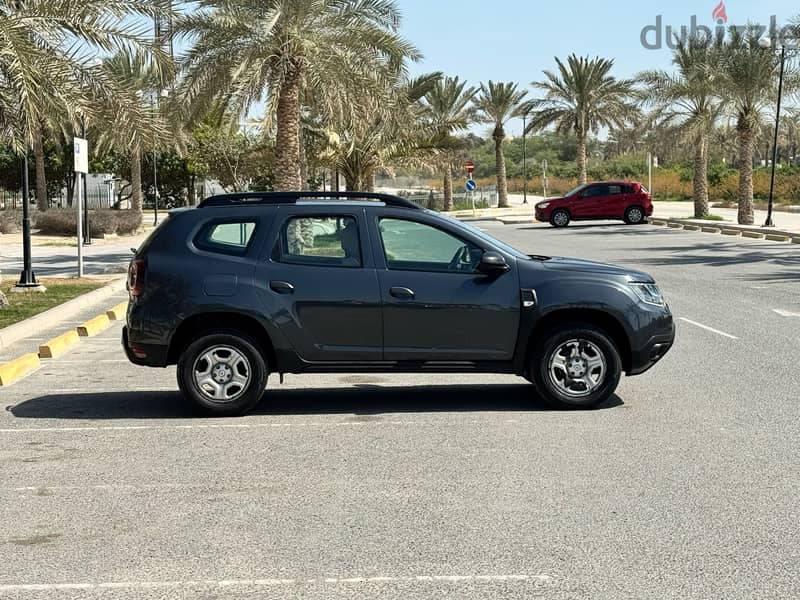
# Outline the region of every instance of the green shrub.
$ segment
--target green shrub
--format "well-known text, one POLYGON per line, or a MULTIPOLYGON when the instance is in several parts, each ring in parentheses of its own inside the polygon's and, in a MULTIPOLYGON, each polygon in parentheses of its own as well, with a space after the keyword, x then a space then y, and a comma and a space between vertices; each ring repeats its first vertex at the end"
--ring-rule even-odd
POLYGON ((17 210, 7 209, 0 212, 0 233, 4 234, 15 233, 21 229, 22 221, 22 210, 17 210))
MULTIPOLYGON (((116 210, 103 209, 89 211, 89 227, 91 235, 95 237, 105 234, 129 235, 135 233, 141 225, 142 215, 136 211, 126 210, 116 210)), ((44 234, 65 235, 77 235, 77 226, 76 211, 71 209, 51 209, 45 212, 36 212, 34 219, 34 227, 44 234)))

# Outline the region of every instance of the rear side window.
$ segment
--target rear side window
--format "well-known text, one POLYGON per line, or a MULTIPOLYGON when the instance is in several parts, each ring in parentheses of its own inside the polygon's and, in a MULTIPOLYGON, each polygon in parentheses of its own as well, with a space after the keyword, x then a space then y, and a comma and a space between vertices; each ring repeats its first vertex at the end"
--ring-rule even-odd
POLYGON ((280 262, 318 266, 345 267, 360 267, 362 262, 357 220, 349 216, 335 216, 305 216, 288 218, 281 230, 281 234, 273 254, 273 260, 280 262))
POLYGON ((607 195, 608 186, 593 186, 586 189, 583 193, 583 197, 587 198, 592 197, 597 197, 607 195))
POLYGON ((253 220, 245 220, 243 221, 228 221, 208 223, 196 237, 194 243, 196 247, 206 251, 237 255, 245 255, 258 223, 253 220))

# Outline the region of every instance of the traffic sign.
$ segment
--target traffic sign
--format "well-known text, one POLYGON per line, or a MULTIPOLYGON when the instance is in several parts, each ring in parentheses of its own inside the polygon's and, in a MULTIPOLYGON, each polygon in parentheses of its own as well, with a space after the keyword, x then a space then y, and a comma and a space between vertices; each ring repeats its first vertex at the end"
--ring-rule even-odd
POLYGON ((472 160, 468 160, 465 162, 466 172, 471 175, 474 171, 474 163, 472 160))
POLYGON ((78 138, 73 138, 74 148, 74 171, 77 173, 81 173, 85 174, 88 173, 88 142, 86 139, 78 138))
POLYGON ((470 180, 467 180, 466 185, 465 184, 466 191, 470 192, 474 191, 477 187, 477 183, 472 179, 468 179, 470 180))

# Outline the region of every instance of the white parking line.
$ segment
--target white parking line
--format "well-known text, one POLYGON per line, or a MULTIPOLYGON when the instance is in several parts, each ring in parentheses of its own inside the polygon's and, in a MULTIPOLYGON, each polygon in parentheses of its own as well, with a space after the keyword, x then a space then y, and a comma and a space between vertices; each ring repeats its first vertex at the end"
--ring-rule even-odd
POLYGON ((797 313, 784 310, 780 309, 773 309, 773 313, 774 312, 779 315, 785 317, 800 317, 800 313, 797 313))
POLYGON ((495 574, 491 575, 432 575, 398 576, 342 577, 307 578, 279 578, 171 581, 141 581, 89 583, 58 583, 8 584, 0 585, 0 593, 69 590, 79 591, 88 590, 120 589, 125 590, 148 589, 183 589, 233 587, 255 588, 269 586, 328 585, 379 584, 414 583, 469 583, 476 582, 489 583, 494 582, 545 583, 551 580, 550 575, 538 574, 533 575, 517 574, 495 574))
POLYGON ((739 338, 735 336, 713 328, 691 320, 681 317, 678 318, 685 322, 695 326, 714 333, 731 339, 738 340, 739 338))

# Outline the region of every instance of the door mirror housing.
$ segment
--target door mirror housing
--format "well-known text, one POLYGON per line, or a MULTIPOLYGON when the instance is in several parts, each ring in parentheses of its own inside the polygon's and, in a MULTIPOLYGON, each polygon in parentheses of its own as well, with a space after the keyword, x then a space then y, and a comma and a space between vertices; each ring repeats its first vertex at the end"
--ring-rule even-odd
POLYGON ((506 272, 511 269, 504 256, 498 252, 494 251, 488 251, 483 253, 477 269, 479 273, 490 275, 498 275, 506 272))

